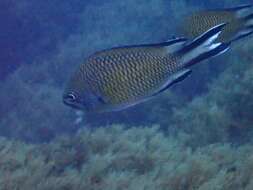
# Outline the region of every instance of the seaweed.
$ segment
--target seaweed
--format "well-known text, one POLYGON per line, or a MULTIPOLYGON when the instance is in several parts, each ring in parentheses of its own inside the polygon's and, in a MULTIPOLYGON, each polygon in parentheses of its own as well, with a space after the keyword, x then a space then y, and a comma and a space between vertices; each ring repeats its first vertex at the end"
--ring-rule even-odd
POLYGON ((74 190, 81 189, 137 189, 158 189, 167 190, 172 189, 176 190, 189 189, 203 190, 224 189, 248 189, 252 188, 252 155, 250 151, 253 148, 251 144, 240 146, 236 148, 228 144, 219 143, 197 148, 194 150, 187 145, 183 144, 180 140, 171 136, 165 136, 158 126, 148 127, 133 127, 130 129, 119 125, 104 128, 90 129, 82 129, 74 136, 61 136, 49 143, 41 145, 33 145, 1 138, 1 146, 0 153, 1 157, 0 178, 0 186, 2 190, 15 189, 70 189, 74 190))

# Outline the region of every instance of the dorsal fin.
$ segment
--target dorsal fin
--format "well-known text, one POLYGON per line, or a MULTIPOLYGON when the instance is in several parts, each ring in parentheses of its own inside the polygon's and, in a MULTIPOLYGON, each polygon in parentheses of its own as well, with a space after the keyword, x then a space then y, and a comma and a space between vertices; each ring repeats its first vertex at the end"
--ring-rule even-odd
POLYGON ((122 46, 111 48, 111 50, 115 49, 126 48, 144 47, 157 47, 172 46, 179 43, 183 43, 187 41, 187 39, 182 37, 183 38, 177 38, 171 39, 165 42, 157 43, 146 44, 134 45, 130 45, 122 46))
POLYGON ((174 38, 176 39, 172 39, 166 42, 164 42, 168 44, 164 44, 165 49, 166 47, 166 52, 172 54, 175 52, 176 52, 183 48, 185 44, 187 41, 187 39, 185 38, 174 38))

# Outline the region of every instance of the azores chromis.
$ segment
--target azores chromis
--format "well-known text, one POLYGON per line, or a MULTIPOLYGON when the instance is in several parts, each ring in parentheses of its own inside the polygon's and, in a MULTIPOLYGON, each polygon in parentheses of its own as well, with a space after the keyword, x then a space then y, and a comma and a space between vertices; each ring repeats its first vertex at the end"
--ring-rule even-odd
POLYGON ((226 43, 215 42, 225 25, 224 23, 213 27, 193 40, 189 41, 184 38, 176 38, 163 43, 129 46, 119 47, 106 50, 95 53, 87 58, 77 69, 69 80, 63 95, 63 102, 67 105, 72 107, 90 112, 105 112, 121 110, 149 99, 161 93, 177 82, 181 81, 191 74, 189 67, 199 62, 222 53, 226 51, 230 46, 226 43))
POLYGON ((222 23, 227 23, 225 27, 223 28, 222 32, 217 40, 217 41, 221 42, 228 43, 241 39, 253 33, 253 4, 251 5, 244 5, 236 7, 223 9, 203 10, 195 12, 189 15, 186 15, 179 27, 179 29, 182 33, 182 34, 188 38, 194 38, 198 36, 210 28, 222 23))

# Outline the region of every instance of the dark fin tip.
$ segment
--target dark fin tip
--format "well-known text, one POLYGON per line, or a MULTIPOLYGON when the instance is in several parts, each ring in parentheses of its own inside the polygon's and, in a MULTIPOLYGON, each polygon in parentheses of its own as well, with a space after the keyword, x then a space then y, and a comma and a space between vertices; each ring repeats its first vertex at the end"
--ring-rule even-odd
POLYGON ((201 54, 195 58, 193 59, 185 65, 186 68, 195 64, 196 63, 197 63, 211 57, 214 57, 221 54, 226 52, 230 47, 230 43, 231 45, 230 41, 229 43, 223 43, 219 45, 219 46, 214 49, 207 52, 201 54))

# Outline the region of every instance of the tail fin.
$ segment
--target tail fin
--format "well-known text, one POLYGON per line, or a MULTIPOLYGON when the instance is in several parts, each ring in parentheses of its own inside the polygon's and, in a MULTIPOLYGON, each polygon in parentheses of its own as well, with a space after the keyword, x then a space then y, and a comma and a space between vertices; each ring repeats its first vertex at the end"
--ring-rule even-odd
POLYGON ((224 10, 235 12, 237 18, 243 18, 250 14, 251 12, 252 14, 253 4, 249 4, 247 5, 243 5, 231 8, 226 9, 224 10))
POLYGON ((243 24, 241 28, 235 36, 231 41, 232 42, 240 39, 250 35, 253 34, 253 4, 248 4, 250 5, 245 5, 228 9, 230 11, 234 11, 237 18, 241 20, 243 24))
POLYGON ((219 36, 223 28, 226 24, 223 23, 216 26, 210 29, 192 41, 188 43, 187 43, 180 49, 176 52, 182 57, 182 64, 184 67, 188 67, 206 59, 216 56, 223 53, 229 49, 230 44, 226 44, 217 42, 215 42, 219 36))

